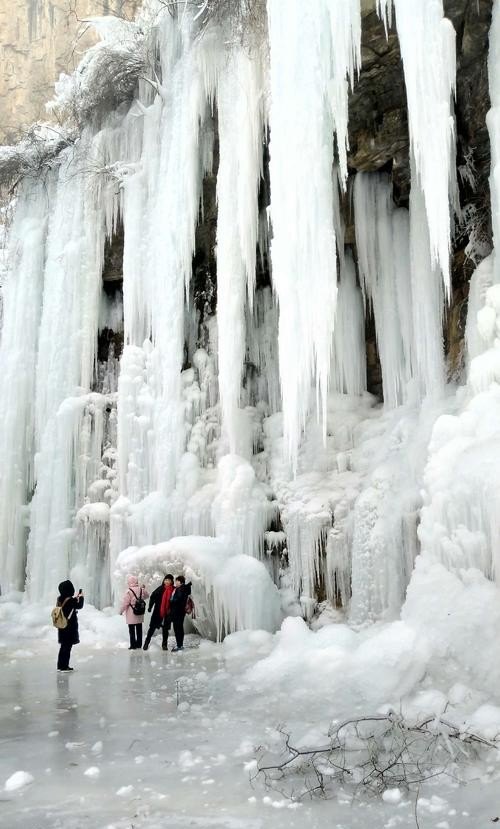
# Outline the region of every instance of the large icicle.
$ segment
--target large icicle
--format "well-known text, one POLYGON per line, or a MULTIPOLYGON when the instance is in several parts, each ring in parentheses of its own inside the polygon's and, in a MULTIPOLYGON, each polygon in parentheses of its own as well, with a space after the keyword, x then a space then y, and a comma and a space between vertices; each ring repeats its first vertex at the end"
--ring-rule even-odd
MULTIPOLYGON (((398 294, 396 287, 397 282, 393 232, 392 191, 389 178, 382 174, 357 173, 354 188, 355 223, 360 279, 366 295, 373 304, 379 353, 382 370, 384 403, 391 409, 403 403, 408 375, 408 368, 405 363, 404 337, 412 334, 401 330, 403 293, 398 294)), ((410 299, 408 294, 405 299, 409 307, 410 299)))
POLYGON ((238 413, 245 346, 245 296, 248 288, 249 305, 252 309, 255 280, 258 225, 258 188, 262 162, 263 131, 262 92, 263 78, 258 54, 249 54, 241 47, 233 50, 221 70, 217 91, 220 157, 217 181, 218 220, 217 227, 217 311, 219 354, 219 387, 223 426, 227 434, 230 453, 236 452, 239 423, 238 413))
MULTIPOLYGON (((424 195, 430 243, 431 264, 441 269, 448 299, 450 295, 450 187, 452 194, 455 187, 454 148, 455 132, 451 105, 455 87, 456 62, 455 51, 455 33, 452 23, 444 16, 442 0, 420 0, 416 3, 405 0, 394 0, 396 23, 403 63, 408 107, 410 142, 416 165, 416 170, 424 195)), ((392 0, 378 0, 379 13, 385 19, 392 0)), ((413 176, 412 186, 418 184, 413 176)))
POLYGON ((413 176, 410 197, 410 247, 411 281, 414 347, 414 375, 417 380, 419 397, 439 395, 444 385, 444 354, 442 329, 443 292, 436 266, 433 267, 429 250, 429 236, 425 213, 424 195, 415 176, 413 176))
POLYGON ((382 371, 384 400, 387 406, 395 407, 415 396, 421 399, 428 395, 437 396, 442 389, 444 380, 442 328, 442 314, 443 296, 441 281, 431 263, 429 240, 423 195, 416 176, 411 190, 410 213, 403 209, 393 210, 391 187, 388 177, 380 174, 357 173, 354 186, 355 223, 360 278, 367 299, 372 302, 382 371), (408 386, 409 380, 414 380, 413 389, 408 386))
POLYGON ((356 276, 354 264, 351 253, 347 250, 341 268, 333 346, 333 354, 332 389, 340 393, 345 393, 351 395, 359 395, 366 390, 366 366, 364 313, 362 295, 356 284, 356 276))
MULTIPOLYGON (((353 68, 359 48, 359 3, 321 0, 306 5, 300 0, 289 0, 284 14, 282 0, 268 0, 271 93, 270 116, 271 141, 270 146, 271 208, 273 238, 271 248, 273 281, 279 302, 279 348, 284 420, 285 450, 295 466, 300 438, 309 404, 311 384, 315 378, 324 424, 336 296, 336 270, 332 175, 334 126, 338 129, 337 140, 339 147, 345 148, 347 119, 342 108, 347 102, 346 77, 353 68), (340 106, 333 114, 332 106, 340 106)), ((340 149, 340 163, 344 165, 345 157, 340 149)))
POLYGON ((37 346, 42 303, 47 207, 54 180, 50 177, 47 188, 41 183, 26 182, 20 189, 14 223, 10 234, 8 253, 8 276, 3 290, 4 318, 0 356, 0 507, 0 581, 3 592, 23 589, 25 578, 25 554, 28 520, 28 504, 34 481, 34 406, 37 346))

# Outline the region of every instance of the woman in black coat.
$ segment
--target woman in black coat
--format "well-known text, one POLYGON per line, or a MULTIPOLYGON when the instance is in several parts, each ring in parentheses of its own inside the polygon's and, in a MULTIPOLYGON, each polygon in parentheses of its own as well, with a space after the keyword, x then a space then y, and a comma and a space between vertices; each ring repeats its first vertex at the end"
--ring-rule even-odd
POLYGON ((176 647, 171 650, 176 651, 183 650, 184 632, 184 620, 186 613, 186 604, 188 597, 191 593, 191 582, 186 584, 184 576, 180 575, 175 579, 175 589, 170 599, 170 616, 172 621, 176 642, 176 647))
POLYGON ((165 587, 169 584, 173 585, 174 581, 173 575, 167 573, 164 577, 161 585, 154 590, 151 595, 149 601, 148 611, 152 613, 148 630, 144 644, 143 649, 147 651, 149 647, 152 637, 157 629, 162 628, 163 639, 162 644, 163 649, 167 650, 168 632, 171 624, 168 621, 164 626, 161 614, 161 610, 162 598, 164 593, 165 587))
POLYGON ((75 589, 71 581, 67 580, 59 583, 59 595, 57 599, 57 606, 62 607, 62 611, 67 620, 67 627, 58 630, 58 639, 60 647, 58 656, 57 667, 59 671, 65 672, 74 670, 69 665, 71 650, 74 645, 79 643, 79 636, 77 611, 83 608, 84 604, 84 599, 81 589, 75 597, 75 589))

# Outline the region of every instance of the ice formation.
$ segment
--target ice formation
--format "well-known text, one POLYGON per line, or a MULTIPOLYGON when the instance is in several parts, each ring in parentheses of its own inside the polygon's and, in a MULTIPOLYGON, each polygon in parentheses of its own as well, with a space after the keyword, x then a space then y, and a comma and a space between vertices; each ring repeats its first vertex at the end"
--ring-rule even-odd
MULTIPOLYGON (((447 295, 450 296, 450 206, 455 196, 455 142, 452 98, 455 88, 456 61, 455 54, 455 31, 450 21, 444 16, 442 0, 423 0, 417 4, 411 4, 403 0, 394 0, 396 23, 404 70, 408 109, 410 141, 417 175, 411 178, 415 186, 419 180, 424 196, 430 242, 431 264, 441 269, 447 295)), ((386 23, 392 7, 392 0, 377 0, 379 11, 386 23)))
POLYGON ((321 400, 321 415, 325 424, 331 347, 336 301, 336 263, 333 206, 333 130, 336 132, 342 176, 346 177, 347 79, 352 77, 360 55, 360 11, 358 2, 320 2, 307 6, 298 0, 291 0, 284 15, 280 0, 269 0, 268 11, 270 58, 270 157, 272 242, 271 247, 273 284, 279 301, 279 349, 285 442, 288 455, 295 467, 300 439, 308 412, 312 380, 316 382, 316 396, 321 400))
MULTIPOLYGON (((453 573, 474 566, 485 579, 499 579, 498 513, 494 492, 498 410, 500 305, 494 257, 480 264, 472 280, 467 324, 468 378, 461 390, 446 386, 442 329, 443 304, 449 288, 450 205, 454 202, 454 134, 450 106, 454 83, 454 35, 438 1, 394 2, 408 98, 412 162, 410 208, 396 207, 388 172, 359 172, 347 180, 347 100, 360 65, 360 4, 355 0, 290 1, 268 0, 265 18, 238 38, 217 17, 203 24, 188 6, 177 16, 159 7, 136 28, 99 24, 115 60, 148 42, 135 94, 88 123, 78 141, 60 152, 43 181, 27 178, 20 186, 9 236, 0 363, 0 575, 2 592, 27 588, 29 599, 45 601, 68 574, 99 608, 112 604, 128 569, 153 580, 169 565, 192 572, 201 609, 199 630, 216 638, 244 627, 276 630, 284 613, 312 618, 319 599, 340 607, 354 626, 399 616, 408 586, 414 595, 415 557, 453 573), (218 210, 213 230, 216 313, 206 296, 202 309, 192 275, 206 181, 214 183, 218 210), (367 392, 366 332, 373 322, 381 370, 381 397, 367 392), (102 284, 110 252, 123 235, 123 284, 102 284), (352 192, 356 246, 342 220, 352 192)), ((76 75, 59 83, 56 109, 80 104, 85 113, 96 95, 103 49, 93 49, 76 75)), ((492 23, 490 134, 496 136, 498 24, 497 9, 492 23)), ((492 189, 494 233, 498 238, 497 165, 493 156, 492 189)), ((379 11, 388 18, 391 4, 380 0, 379 11)))

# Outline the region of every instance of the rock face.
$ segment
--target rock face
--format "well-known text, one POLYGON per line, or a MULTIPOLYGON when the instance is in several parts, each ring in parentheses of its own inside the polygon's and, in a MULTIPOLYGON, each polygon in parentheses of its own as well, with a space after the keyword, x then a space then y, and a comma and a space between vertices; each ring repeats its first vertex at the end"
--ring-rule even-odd
POLYGON ((2 68, 0 76, 0 143, 8 144, 16 141, 23 130, 36 120, 45 118, 45 102, 53 97, 54 82, 61 72, 72 71, 78 63, 84 51, 96 41, 85 19, 90 17, 111 14, 132 18, 139 0, 57 0, 0 0, 0 64, 2 68))
MULTIPOLYGON (((453 289, 450 306, 445 315, 444 336, 450 376, 457 376, 462 369, 464 331, 467 306, 468 284, 475 262, 464 254, 472 231, 479 237, 483 256, 491 249, 491 219, 489 199, 490 148, 485 116, 490 106, 487 73, 488 38, 493 2, 489 0, 444 0, 445 15, 453 22, 456 34, 457 74, 455 109, 457 144, 457 175, 463 219, 457 223, 453 247, 452 272, 453 289)), ((349 164, 351 172, 383 170, 391 173, 395 202, 407 206, 410 186, 409 143, 405 85, 398 40, 395 29, 390 30, 388 38, 372 4, 366 2, 363 13, 362 44, 362 69, 349 101, 349 164)), ((369 388, 376 393, 380 393, 380 374, 373 326, 367 324, 367 361, 369 388)), ((354 244, 354 230, 347 208, 344 213, 347 221, 346 241, 354 244)))

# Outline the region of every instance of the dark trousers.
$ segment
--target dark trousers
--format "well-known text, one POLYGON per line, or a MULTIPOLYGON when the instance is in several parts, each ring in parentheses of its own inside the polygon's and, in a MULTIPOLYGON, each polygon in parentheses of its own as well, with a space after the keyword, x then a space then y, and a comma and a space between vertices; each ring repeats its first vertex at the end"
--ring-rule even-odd
POLYGON ((180 616, 176 616, 172 617, 173 628, 177 646, 178 648, 183 647, 184 637, 184 614, 180 616))
POLYGON ((142 622, 137 624, 128 624, 129 631, 130 643, 130 648, 133 649, 142 648, 142 622))
POLYGON ((67 669, 69 666, 70 656, 72 647, 72 643, 62 643, 60 646, 57 663, 57 669, 67 669))
POLYGON ((166 616, 163 620, 162 627, 162 648, 167 650, 168 637, 172 621, 170 616, 166 616))
POLYGON ((170 617, 166 616, 162 623, 158 624, 156 620, 151 622, 145 639, 145 647, 149 647, 151 640, 155 633, 157 629, 161 628, 162 632, 162 647, 167 648, 168 636, 171 624, 170 617))

